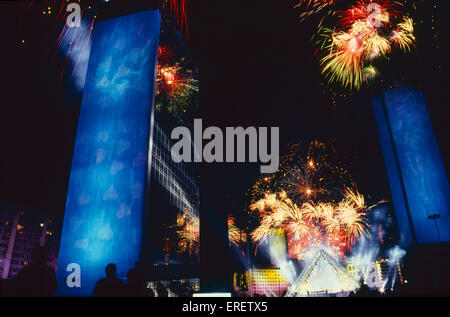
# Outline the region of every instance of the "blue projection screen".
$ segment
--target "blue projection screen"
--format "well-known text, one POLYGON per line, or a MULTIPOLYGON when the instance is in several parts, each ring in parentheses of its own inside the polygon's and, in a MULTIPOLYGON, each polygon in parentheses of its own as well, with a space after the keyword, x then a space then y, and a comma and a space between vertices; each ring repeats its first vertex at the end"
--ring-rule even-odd
POLYGON ((422 93, 411 87, 403 87, 384 91, 383 95, 372 99, 373 107, 389 181, 401 237, 401 244, 408 247, 414 243, 421 244, 445 242, 450 241, 449 192, 448 181, 445 169, 443 164, 422 93), (429 219, 433 215, 439 215, 439 219, 429 219))
POLYGON ((150 122, 153 104, 157 54, 160 28, 160 13, 155 10, 149 10, 99 22, 95 26, 92 37, 92 46, 80 114, 70 177, 57 271, 59 287, 57 294, 64 296, 90 296, 97 280, 105 276, 105 266, 109 263, 116 263, 118 274, 124 274, 133 267, 140 255, 144 207, 144 195, 149 164, 150 122), (70 263, 77 263, 81 269, 81 287, 67 287, 66 278, 70 273, 65 270, 70 263))

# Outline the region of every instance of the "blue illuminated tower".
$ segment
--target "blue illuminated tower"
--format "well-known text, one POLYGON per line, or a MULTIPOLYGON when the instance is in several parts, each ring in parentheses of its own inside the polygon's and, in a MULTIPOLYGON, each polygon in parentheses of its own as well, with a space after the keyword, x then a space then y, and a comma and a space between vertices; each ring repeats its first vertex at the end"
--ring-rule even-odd
MULTIPOLYGON (((151 123, 154 100, 156 64, 160 30, 160 13, 156 10, 140 8, 121 16, 105 15, 106 19, 96 22, 92 36, 92 46, 79 119, 70 177, 60 249, 57 274, 59 286, 58 295, 87 296, 91 294, 96 281, 104 276, 105 266, 109 263, 115 263, 119 272, 127 272, 139 260, 142 249, 142 237, 145 233, 143 217, 146 209, 146 188, 150 177, 151 155, 151 123), (81 287, 70 288, 66 285, 67 267, 71 263, 77 263, 81 269, 81 287)), ((127 1, 130 8, 132 2, 127 1)))
POLYGON ((424 95, 412 87, 405 87, 385 90, 381 96, 372 99, 373 107, 395 210, 400 233, 400 243, 402 247, 448 242, 450 241, 449 187, 445 169, 440 154, 426 106, 424 95))

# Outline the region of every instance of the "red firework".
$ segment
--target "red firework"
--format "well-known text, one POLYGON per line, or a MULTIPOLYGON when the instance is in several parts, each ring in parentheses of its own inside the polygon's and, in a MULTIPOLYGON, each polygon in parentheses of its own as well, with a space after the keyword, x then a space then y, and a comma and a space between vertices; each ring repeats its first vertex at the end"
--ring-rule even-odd
POLYGON ((342 256, 352 247, 358 237, 367 234, 366 211, 366 205, 363 196, 356 191, 348 189, 343 199, 337 204, 320 202, 316 203, 308 202, 299 207, 289 199, 284 191, 277 194, 266 193, 264 198, 250 205, 250 209, 259 213, 260 225, 251 233, 252 241, 260 243, 273 234, 274 229, 283 229, 286 233, 290 258, 304 259, 309 248, 326 248, 342 256))
POLYGON ((347 10, 339 12, 341 15, 341 20, 339 21, 342 26, 346 28, 350 28, 356 21, 361 20, 367 21, 368 25, 370 25, 374 28, 378 28, 389 22, 392 17, 397 16, 402 13, 394 9, 395 5, 398 4, 388 0, 358 0, 354 5, 350 6, 347 10))
POLYGON ((170 5, 170 9, 176 17, 178 25, 182 31, 185 31, 187 36, 187 0, 168 0, 170 5))

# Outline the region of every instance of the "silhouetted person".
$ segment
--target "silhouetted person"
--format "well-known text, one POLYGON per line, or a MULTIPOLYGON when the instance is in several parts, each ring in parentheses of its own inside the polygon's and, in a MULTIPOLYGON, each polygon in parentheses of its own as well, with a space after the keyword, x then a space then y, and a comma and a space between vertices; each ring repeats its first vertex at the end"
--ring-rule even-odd
POLYGON ((146 284, 145 279, 143 279, 141 275, 135 270, 134 269, 130 269, 127 274, 127 283, 125 286, 125 295, 129 297, 154 297, 154 294, 152 290, 146 287, 146 284))
POLYGON ((191 297, 193 292, 188 285, 185 284, 178 281, 173 281, 170 283, 169 290, 178 297, 191 297))
POLYGON ((356 296, 359 297, 368 297, 372 296, 372 292, 371 292, 369 287, 364 283, 363 282, 358 290, 357 289, 356 296))
POLYGON ((168 292, 164 286, 159 282, 158 281, 156 288, 156 292, 157 290, 158 297, 168 297, 168 292))
POLYGON ((47 265, 48 255, 46 247, 39 247, 32 250, 31 264, 26 266, 21 269, 17 276, 17 296, 30 297, 48 297, 53 296, 57 288, 56 275, 54 269, 47 265))
POLYGON ((124 296, 124 284, 120 279, 116 277, 116 265, 112 263, 107 265, 105 269, 106 277, 101 279, 97 282, 93 292, 93 297, 117 297, 124 296))

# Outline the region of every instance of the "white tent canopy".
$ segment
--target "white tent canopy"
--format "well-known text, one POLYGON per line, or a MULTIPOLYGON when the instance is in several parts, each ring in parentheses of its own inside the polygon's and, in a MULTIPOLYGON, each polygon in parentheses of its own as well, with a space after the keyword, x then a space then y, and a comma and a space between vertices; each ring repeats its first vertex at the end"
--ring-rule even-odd
POLYGON ((324 293, 333 294, 353 291, 359 288, 359 285, 347 271, 343 266, 338 263, 335 259, 322 249, 319 249, 305 267, 301 273, 292 285, 286 294, 286 297, 297 297, 306 296, 319 293, 324 293))

